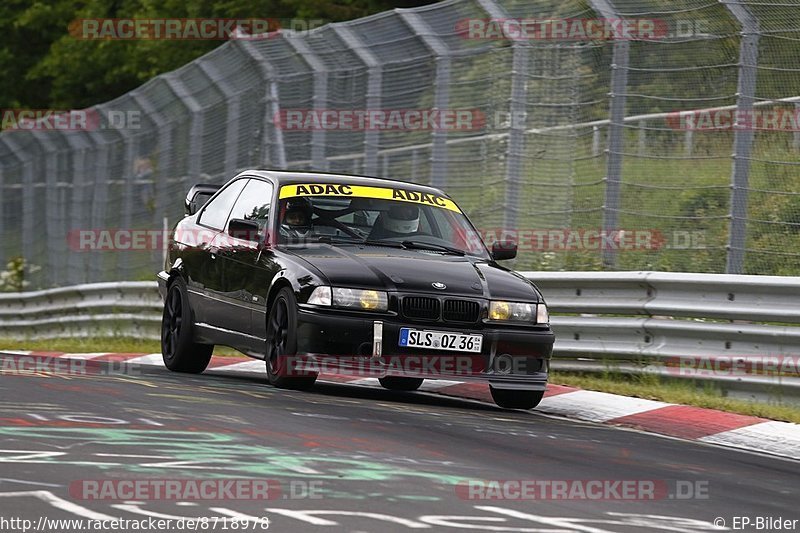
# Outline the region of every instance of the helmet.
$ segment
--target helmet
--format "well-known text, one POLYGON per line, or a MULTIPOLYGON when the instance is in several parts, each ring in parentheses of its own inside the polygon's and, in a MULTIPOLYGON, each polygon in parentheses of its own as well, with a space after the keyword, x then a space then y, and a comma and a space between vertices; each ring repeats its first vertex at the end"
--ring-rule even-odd
POLYGON ((382 219, 383 227, 388 231, 399 234, 411 234, 418 231, 419 223, 419 208, 415 205, 401 204, 391 206, 387 212, 383 214, 382 219))
POLYGON ((311 222, 313 210, 311 203, 307 198, 292 198, 287 201, 286 208, 283 218, 283 224, 296 231, 301 232, 306 232, 311 229, 311 222))

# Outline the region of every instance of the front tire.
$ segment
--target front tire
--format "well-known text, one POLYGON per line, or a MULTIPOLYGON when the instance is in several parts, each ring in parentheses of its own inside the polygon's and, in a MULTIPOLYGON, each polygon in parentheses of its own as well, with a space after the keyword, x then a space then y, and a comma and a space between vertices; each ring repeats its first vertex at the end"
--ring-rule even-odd
POLYGON ((172 371, 188 373, 200 373, 204 371, 210 362, 214 346, 206 344, 200 344, 193 341, 193 319, 185 283, 181 278, 177 278, 169 287, 165 300, 164 309, 162 316, 161 339, 162 358, 166 367, 172 371))
POLYGON ((279 291, 272 304, 267 321, 266 360, 267 375, 269 383, 276 387, 300 390, 307 390, 313 386, 317 377, 317 373, 310 373, 300 376, 290 376, 289 359, 297 353, 297 303, 293 292, 289 287, 284 287, 279 291))
POLYGON ((396 391, 416 391, 422 384, 424 380, 423 378, 411 378, 391 376, 380 378, 379 379, 380 384, 386 389, 396 391))
POLYGON ((498 406, 509 409, 531 409, 537 406, 542 400, 544 395, 544 391, 517 390, 509 389, 499 389, 495 388, 490 385, 490 391, 493 399, 498 406))

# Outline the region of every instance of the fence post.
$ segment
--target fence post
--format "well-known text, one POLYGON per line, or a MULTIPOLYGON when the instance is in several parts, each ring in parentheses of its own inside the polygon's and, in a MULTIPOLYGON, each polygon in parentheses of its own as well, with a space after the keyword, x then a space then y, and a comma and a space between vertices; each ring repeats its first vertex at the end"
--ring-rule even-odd
MULTIPOLYGON (((313 110, 318 113, 326 109, 328 96, 327 86, 328 82, 328 71, 322 60, 311 49, 302 37, 292 32, 282 32, 285 40, 290 47, 294 49, 313 72, 313 110)), ((311 135, 311 159, 315 170, 322 171, 328 171, 328 162, 326 158, 325 130, 321 128, 314 128, 311 135)))
MULTIPOLYGON (((367 68, 367 83, 366 106, 367 110, 379 110, 381 105, 382 74, 381 63, 375 55, 347 25, 339 24, 332 24, 331 28, 341 39, 359 58, 367 68)), ((370 176, 376 175, 378 158, 377 154, 379 142, 379 130, 366 127, 364 135, 364 174, 370 176)))
MULTIPOLYGON (((4 222, 4 215, 5 217, 4 209, 5 205, 4 200, 5 196, 4 191, 5 187, 4 178, 4 173, 5 165, 0 164, 0 237, 5 243, 4 222)), ((0 246, 0 270, 5 270, 6 260, 5 255, 6 251, 4 246, 0 246)), ((4 142, 4 138, 0 138, 0 142, 4 142)))
MULTIPOLYGON (((112 129, 119 137, 124 146, 124 158, 122 162, 122 174, 120 177, 124 183, 124 190, 122 200, 122 209, 120 225, 122 229, 127 230, 132 229, 132 224, 134 196, 134 182, 135 178, 134 163, 138 149, 139 140, 135 134, 129 130, 128 124, 121 128, 112 129)), ((117 269, 121 271, 121 275, 122 279, 130 279, 132 272, 132 261, 128 260, 121 254, 114 254, 117 269)))
MULTIPOLYGON (((204 130, 203 117, 204 112, 203 108, 199 103, 189 92, 183 81, 177 76, 177 70, 164 75, 164 79, 170 89, 181 102, 188 110, 191 116, 191 123, 189 133, 189 143, 187 163, 187 167, 183 178, 190 177, 190 181, 198 179, 201 173, 203 130, 204 130)), ((189 184, 182 183, 183 189, 188 190, 189 184)))
MULTIPOLYGON (((108 174, 109 152, 107 144, 99 131, 92 131, 88 135, 95 148, 94 167, 94 184, 89 218, 92 229, 101 229, 107 226, 107 220, 108 182, 109 178, 108 174)), ((107 281, 106 269, 98 260, 90 261, 88 265, 89 279, 94 281, 107 281)))
MULTIPOLYGON (((629 43, 623 36, 615 35, 613 48, 610 98, 609 125, 607 149, 607 167, 605 199, 603 207, 603 230, 607 235, 618 231, 621 190, 624 137, 624 126, 629 58, 629 43)), ((606 19, 619 19, 620 16, 608 0, 589 0, 593 9, 598 12, 606 19)), ((602 253, 602 261, 605 268, 616 268, 617 257, 616 250, 603 248, 602 253)))
MULTIPOLYGON (((90 213, 86 208, 87 202, 85 191, 88 181, 86 176, 87 170, 86 158, 87 154, 87 147, 92 146, 92 139, 88 134, 75 132, 64 136, 73 154, 71 171, 72 175, 72 197, 69 209, 69 221, 64 220, 67 230, 89 230, 87 218, 90 213)), ((92 262, 91 254, 86 254, 78 250, 68 250, 67 281, 69 285, 97 281, 88 276, 87 262, 92 262)))
POLYGON ((34 189, 33 156, 30 151, 24 150, 14 137, 14 135, 3 135, 4 140, 22 166, 22 229, 21 248, 22 256, 27 264, 33 261, 32 255, 31 245, 34 239, 34 189), (28 158, 23 158, 21 154, 28 154, 28 158))
MULTIPOLYGON (((161 227, 163 219, 167 217, 168 207, 172 202, 167 185, 167 181, 172 177, 172 164, 173 160, 172 147, 173 127, 155 108, 138 88, 130 93, 133 100, 156 127, 158 139, 158 156, 157 163, 154 167, 151 174, 153 182, 154 208, 152 219, 152 230, 161 227)), ((152 250, 154 264, 158 264, 156 257, 160 257, 160 250, 152 250)), ((161 239, 167 239, 166 232, 161 239)), ((184 193, 188 191, 180 191, 184 193)))
MULTIPOLYGON (((798 127, 793 133, 793 147, 795 151, 800 151, 800 124, 798 127)), ((796 102, 794 105, 795 111, 795 117, 800 117, 800 102, 796 102)))
POLYGON ((637 154, 641 157, 645 155, 646 151, 646 137, 647 133, 646 128, 646 120, 640 120, 637 122, 638 126, 638 149, 637 154))
MULTIPOLYGON (((523 160, 526 148, 526 139, 525 134, 527 123, 527 96, 529 49, 528 43, 518 40, 512 40, 512 61, 510 107, 510 125, 505 178, 506 183, 504 205, 504 227, 513 231, 517 228, 517 214, 521 207, 524 211, 525 207, 519 205, 523 167, 523 160)), ((505 10, 493 0, 478 0, 479 5, 492 18, 496 20, 507 20, 511 17, 505 10)))
POLYGON ((220 72, 212 60, 200 59, 196 63, 199 68, 221 91, 225 97, 227 104, 227 115, 225 137, 225 155, 224 164, 226 179, 232 177, 238 169, 238 154, 239 118, 241 110, 240 94, 220 72))
POLYGON ((43 277, 46 281, 47 286, 57 286, 62 284, 62 277, 64 270, 65 251, 61 246, 65 239, 59 239, 57 233, 64 230, 64 221, 58 221, 58 211, 59 207, 56 175, 58 163, 58 151, 48 134, 55 135, 55 131, 45 133, 34 129, 31 134, 39 146, 42 154, 45 186, 44 194, 45 202, 50 210, 44 217, 44 224, 46 248, 45 256, 41 265, 43 277))
POLYGON ((745 4, 730 0, 720 0, 742 25, 737 90, 737 120, 734 124, 734 149, 731 182, 730 225, 727 255, 726 274, 740 274, 744 272, 749 175, 750 161, 754 133, 751 126, 740 127, 738 121, 740 117, 750 116, 755 98, 758 59, 759 33, 758 21, 745 4))
POLYGON ((263 79, 266 89, 264 115, 262 122, 262 127, 266 131, 267 125, 271 124, 273 129, 272 134, 274 138, 275 152, 274 157, 271 148, 267 143, 268 134, 263 135, 265 144, 261 159, 262 164, 280 169, 287 168, 283 133, 280 127, 275 124, 276 117, 280 117, 280 109, 279 90, 276 70, 268 60, 251 41, 244 39, 234 41, 255 63, 263 79))
MULTIPOLYGON (((0 239, 3 239, 5 242, 4 225, 4 202, 2 198, 4 189, 4 178, 3 174, 4 168, 1 164, 0 167, 0 239)), ((0 269, 5 269, 5 247, 0 246, 0 269)))
MULTIPOLYGON (((451 72, 451 59, 446 45, 431 29, 419 14, 411 11, 399 10, 398 13, 400 17, 430 51, 436 63, 436 74, 434 84, 434 109, 441 111, 446 111, 449 105, 449 91, 451 72)), ((431 166, 430 171, 430 184, 435 187, 443 187, 446 182, 448 149, 446 144, 447 138, 447 131, 437 129, 432 132, 431 166)))

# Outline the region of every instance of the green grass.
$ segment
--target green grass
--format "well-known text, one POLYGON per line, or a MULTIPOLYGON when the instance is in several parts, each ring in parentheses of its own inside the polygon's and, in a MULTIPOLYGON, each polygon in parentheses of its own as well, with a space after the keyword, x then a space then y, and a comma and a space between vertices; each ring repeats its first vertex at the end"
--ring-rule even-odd
MULTIPOLYGON (((610 373, 601 376, 559 372, 552 372, 550 383, 647 399, 708 408, 790 422, 800 423, 800 408, 789 406, 750 402, 726 397, 718 390, 712 388, 698 389, 692 384, 672 381, 663 381, 656 375, 629 375, 610 373)), ((53 351, 73 353, 90 352, 129 353, 160 353, 159 341, 134 338, 117 337, 115 338, 63 338, 47 340, 30 340, 0 339, 0 350, 16 350, 53 351)), ((224 356, 242 356, 239 352, 230 348, 217 346, 213 355, 224 356)))
POLYGON ((658 375, 644 374, 623 374, 609 373, 598 376, 576 373, 552 372, 550 382, 556 384, 577 387, 584 389, 610 393, 678 404, 695 406, 789 422, 800 423, 800 407, 751 402, 744 400, 725 397, 720 390, 709 387, 700 389, 690 382, 664 381, 658 375))

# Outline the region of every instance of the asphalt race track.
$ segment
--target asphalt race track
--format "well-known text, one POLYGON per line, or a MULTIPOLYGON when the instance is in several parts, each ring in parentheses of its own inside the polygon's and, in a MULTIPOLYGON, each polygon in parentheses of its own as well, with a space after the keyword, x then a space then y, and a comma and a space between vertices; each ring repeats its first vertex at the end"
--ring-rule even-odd
POLYGON ((201 523, 182 522, 171 529, 208 531, 261 530, 282 531, 555 531, 722 531, 713 524, 754 532, 757 519, 800 519, 797 503, 800 466, 794 461, 525 412, 508 411, 486 404, 419 393, 397 393, 354 386, 320 383, 310 392, 282 391, 251 375, 182 375, 152 366, 113 371, 102 362, 81 373, 15 373, 9 356, 0 356, 3 372, 0 382, 0 531, 22 531, 22 520, 30 520, 39 531, 78 531, 78 525, 53 527, 55 519, 188 519, 205 518, 201 523), (182 490, 193 480, 239 481, 269 480, 268 499, 226 495, 220 499, 153 497, 123 499, 122 481, 143 480, 150 489, 160 482, 182 480, 182 490), (517 488, 538 480, 536 497, 521 498, 517 488), (748 517, 752 526, 735 528, 737 517, 748 517), (603 497, 583 496, 601 484, 603 497), (618 488, 636 486, 633 497, 618 488), (569 486, 569 494, 558 493, 555 486, 569 486))

